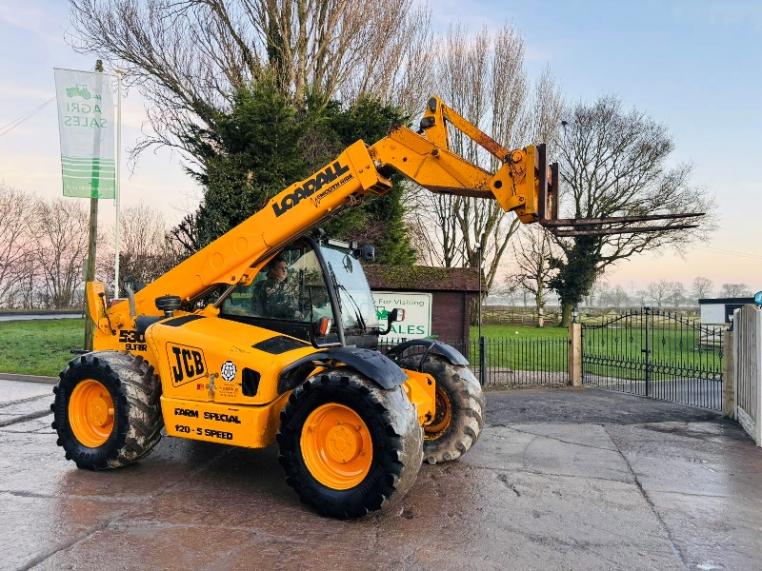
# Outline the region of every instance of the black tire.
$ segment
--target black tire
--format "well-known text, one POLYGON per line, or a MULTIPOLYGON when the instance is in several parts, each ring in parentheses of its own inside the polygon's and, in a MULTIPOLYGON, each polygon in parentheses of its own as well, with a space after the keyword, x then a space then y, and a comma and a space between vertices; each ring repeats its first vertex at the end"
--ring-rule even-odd
POLYGON ((277 440, 279 447, 279 460, 285 471, 287 483, 296 491, 302 501, 323 515, 342 519, 359 517, 388 506, 395 499, 402 497, 414 483, 422 462, 422 432, 415 409, 401 386, 388 390, 382 389, 352 369, 338 369, 310 378, 294 390, 282 412, 277 440), (301 450, 301 434, 308 416, 318 407, 330 403, 337 403, 351 408, 365 423, 371 435, 373 454, 369 472, 361 482, 350 489, 342 490, 334 489, 321 484, 308 469, 301 450))
MULTIPOLYGON (((407 369, 420 370, 433 376, 438 389, 443 391, 450 405, 451 418, 448 424, 438 431, 433 431, 424 426, 424 461, 430 464, 456 460, 463 456, 479 438, 483 425, 485 402, 481 386, 471 370, 466 366, 453 365, 441 356, 433 354, 428 355, 421 365, 422 354, 404 356, 399 362, 400 366, 407 369)), ((442 418, 443 410, 438 406, 435 418, 431 425, 436 425, 442 418)), ((439 396, 436 402, 441 403, 439 396)))
POLYGON ((163 423, 160 404, 161 384, 151 365, 142 358, 125 352, 101 351, 88 353, 71 361, 67 367, 60 375, 60 380, 53 390, 56 398, 51 406, 54 413, 53 427, 58 433, 57 445, 64 447, 66 459, 74 461, 79 469, 102 470, 119 468, 133 463, 146 456, 160 440, 163 423), (73 432, 69 422, 69 399, 76 386, 82 381, 89 379, 99 381, 108 391, 114 404, 114 427, 106 442, 97 447, 88 447, 79 442, 73 432))

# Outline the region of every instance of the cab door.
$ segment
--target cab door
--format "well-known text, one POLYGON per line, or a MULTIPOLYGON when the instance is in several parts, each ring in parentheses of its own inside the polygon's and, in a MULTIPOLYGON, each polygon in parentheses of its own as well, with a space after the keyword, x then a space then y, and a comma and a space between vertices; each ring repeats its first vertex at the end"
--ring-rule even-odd
POLYGON ((258 273, 250 285, 239 285, 222 304, 220 318, 250 324, 305 341, 309 341, 315 323, 323 317, 329 317, 336 322, 333 307, 320 260, 310 240, 299 240, 283 250, 269 261, 258 273))

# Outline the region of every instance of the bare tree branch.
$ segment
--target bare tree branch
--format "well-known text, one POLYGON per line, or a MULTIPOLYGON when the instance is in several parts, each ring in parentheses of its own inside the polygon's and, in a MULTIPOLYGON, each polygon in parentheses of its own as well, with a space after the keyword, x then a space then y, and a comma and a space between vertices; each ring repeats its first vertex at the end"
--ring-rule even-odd
POLYGON ((81 203, 60 198, 52 202, 38 201, 34 207, 34 214, 28 220, 27 230, 30 238, 28 245, 29 251, 38 271, 37 293, 43 306, 47 308, 70 308, 82 306, 83 269, 87 251, 88 215, 81 203))
POLYGON ((429 90, 431 51, 430 19, 428 9, 413 9, 413 0, 385 0, 373 3, 356 0, 70 0, 73 34, 69 41, 80 51, 96 54, 125 71, 128 84, 137 86, 147 101, 150 130, 133 151, 133 155, 155 145, 177 148, 192 162, 196 158, 186 140, 192 127, 213 132, 218 113, 229 110, 236 90, 266 73, 275 73, 279 87, 301 103, 309 95, 314 103, 326 103, 332 99, 350 100, 368 94, 413 112, 429 90))
MULTIPOLYGON (((686 165, 670 165, 669 157, 673 149, 673 143, 665 128, 636 110, 626 112, 617 98, 603 97, 591 105, 579 104, 568 111, 565 126, 556 143, 562 182, 562 210, 574 217, 602 217, 697 212, 712 212, 711 200, 705 191, 690 184, 690 167, 686 165)), ((560 238, 557 243, 565 254, 554 262, 560 271, 553 285, 563 300, 565 320, 570 314, 572 305, 577 303, 588 293, 594 282, 610 266, 633 255, 670 246, 681 250, 697 239, 705 239, 714 226, 712 218, 705 218, 698 229, 590 237, 560 238)))
MULTIPOLYGON (((508 147, 524 146, 536 136, 552 139, 561 115, 560 91, 546 70, 532 89, 524 68, 524 47, 522 38, 510 27, 505 26, 493 34, 485 30, 474 36, 461 27, 453 27, 438 50, 436 64, 437 90, 450 105, 470 121, 508 147)), ((418 206, 408 221, 417 235, 430 237, 418 242, 421 257, 448 267, 462 265, 478 267, 481 250, 487 287, 491 288, 498 273, 510 238, 518 230, 519 220, 511 214, 506 214, 496 202, 470 198, 431 195, 419 190, 418 206)), ((472 162, 493 171, 499 168, 495 158, 461 133, 451 129, 449 139, 453 150, 472 162)))
POLYGON ((20 304, 24 296, 23 288, 33 277, 33 269, 29 263, 29 253, 27 248, 29 240, 26 225, 28 219, 33 216, 34 204, 30 197, 16 189, 0 184, 0 306, 7 308, 20 304))

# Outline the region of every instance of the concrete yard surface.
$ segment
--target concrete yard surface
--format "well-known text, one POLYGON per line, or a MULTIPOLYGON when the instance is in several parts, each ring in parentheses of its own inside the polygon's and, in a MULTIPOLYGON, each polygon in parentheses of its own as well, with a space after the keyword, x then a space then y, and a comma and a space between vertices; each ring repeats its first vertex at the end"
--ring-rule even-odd
POLYGON ((411 492, 389 511, 351 522, 321 518, 302 505, 285 482, 274 449, 256 451, 164 438, 150 456, 138 465, 112 472, 96 473, 78 470, 56 445, 50 415, 38 417, 51 403, 50 387, 30 384, 26 389, 0 381, 0 466, 0 569, 547 569, 749 569, 762 567, 762 454, 736 424, 705 411, 598 390, 534 389, 487 393, 487 424, 479 442, 461 462, 432 466, 424 465, 411 492))

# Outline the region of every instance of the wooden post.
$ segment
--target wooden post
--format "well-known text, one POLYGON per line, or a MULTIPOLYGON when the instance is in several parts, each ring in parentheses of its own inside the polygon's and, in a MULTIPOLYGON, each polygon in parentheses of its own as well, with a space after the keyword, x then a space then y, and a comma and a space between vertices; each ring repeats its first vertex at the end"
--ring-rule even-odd
POLYGON ((582 332, 580 323, 572 322, 569 326, 569 343, 568 360, 569 382, 570 386, 578 387, 582 386, 582 332))
POLYGON ((486 385, 487 373, 487 353, 486 355, 487 348, 485 337, 481 336, 479 338, 479 381, 482 386, 486 385))
MULTIPOLYGON (((85 283, 90 282, 95 280, 96 268, 96 249, 98 214, 98 188, 92 188, 90 202, 90 212, 88 236, 88 251, 85 278, 85 283)), ((94 324, 90 318, 91 312, 87 305, 87 297, 85 297, 85 335, 84 344, 87 351, 93 351, 93 336, 94 324)), ((103 72, 103 65, 100 59, 96 61, 95 72, 103 72)))
POLYGON ((733 342, 734 332, 730 330, 722 332, 723 354, 723 416, 734 419, 736 415, 735 410, 736 403, 735 398, 735 376, 734 349, 733 342))

